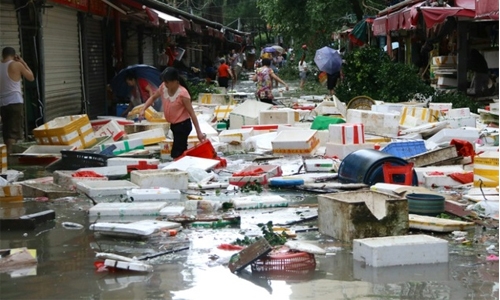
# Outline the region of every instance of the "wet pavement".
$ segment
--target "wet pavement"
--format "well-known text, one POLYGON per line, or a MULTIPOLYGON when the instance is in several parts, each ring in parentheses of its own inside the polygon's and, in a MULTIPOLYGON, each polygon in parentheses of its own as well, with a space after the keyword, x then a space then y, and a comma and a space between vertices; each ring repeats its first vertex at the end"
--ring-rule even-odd
MULTIPOLYGON (((148 240, 131 240, 98 236, 88 229, 90 224, 97 221, 88 217, 87 210, 93 205, 87 197, 68 197, 41 202, 42 199, 27 199, 23 204, 3 203, 0 207, 0 217, 7 218, 50 209, 56 211, 56 218, 28 232, 21 231, 1 232, 0 249, 22 247, 37 249, 38 263, 36 268, 20 270, 0 274, 1 299, 232 299, 451 299, 499 299, 499 261, 487 262, 488 251, 498 254, 498 230, 479 226, 468 232, 466 238, 470 243, 459 242, 449 234, 425 233, 449 240, 450 255, 449 263, 430 265, 372 268, 353 260, 350 246, 322 235, 315 229, 316 220, 298 224, 311 230, 297 233, 297 239, 315 244, 328 251, 327 255, 316 255, 316 266, 314 270, 283 273, 274 271, 263 273, 252 272, 248 269, 237 275, 230 272, 227 265, 230 256, 236 252, 216 249, 218 245, 231 242, 243 236, 244 229, 253 229, 242 221, 240 228, 209 229, 184 229, 173 237, 161 235, 148 240), (157 255, 168 250, 189 246, 189 250, 158 256, 148 260, 154 267, 154 273, 144 273, 123 271, 109 272, 97 272, 94 265, 96 252, 110 252, 130 257, 148 255, 157 255), (62 226, 63 221, 82 224, 84 229, 69 229, 62 226)), ((288 199, 295 208, 317 203, 317 194, 294 191, 264 189, 263 194, 276 193, 288 199)), ((25 172, 25 179, 47 176, 43 168, 19 166, 14 168, 25 172)), ((262 216, 261 211, 255 209, 254 214, 262 216)), ((219 199, 227 195, 206 197, 219 199)), ((237 156, 229 159, 241 159, 245 156, 237 156)), ((250 90, 252 83, 245 83, 250 90)))

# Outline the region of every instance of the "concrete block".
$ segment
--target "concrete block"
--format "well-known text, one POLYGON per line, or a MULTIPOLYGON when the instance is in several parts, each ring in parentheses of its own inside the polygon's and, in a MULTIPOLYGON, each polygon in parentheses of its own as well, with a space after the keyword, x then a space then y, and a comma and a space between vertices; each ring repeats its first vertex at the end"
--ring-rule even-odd
POLYGON ((76 191, 76 185, 78 182, 85 181, 106 181, 109 179, 106 177, 74 177, 71 175, 75 172, 73 171, 55 171, 53 174, 53 182, 58 185, 65 189, 72 191, 76 191))
POLYGON ((363 149, 372 149, 374 148, 374 144, 370 143, 354 144, 339 144, 331 142, 327 142, 329 143, 326 143, 326 150, 325 155, 329 157, 337 157, 341 159, 345 158, 346 156, 355 151, 363 149))
POLYGON ((318 199, 319 206, 318 211, 318 226, 321 233, 331 236, 342 241, 351 242, 355 239, 373 237, 388 236, 406 234, 409 228, 408 211, 408 204, 406 199, 393 195, 372 191, 357 191, 353 192, 345 192, 332 194, 320 195, 318 199))
POLYGON ((130 178, 131 182, 137 185, 141 188, 148 188, 163 187, 171 189, 186 190, 188 187, 188 173, 184 171, 174 170, 136 170, 131 172, 130 178))
POLYGON ((115 180, 113 181, 81 181, 76 184, 76 188, 80 191, 91 197, 115 196, 118 195, 125 195, 127 190, 138 188, 138 186, 126 180, 115 180))
POLYGON ((382 237, 363 239, 355 239, 353 242, 353 256, 354 260, 365 262, 368 266, 379 267, 405 265, 444 263, 448 262, 448 243, 446 240, 426 235, 409 235, 407 236, 396 236, 382 237))

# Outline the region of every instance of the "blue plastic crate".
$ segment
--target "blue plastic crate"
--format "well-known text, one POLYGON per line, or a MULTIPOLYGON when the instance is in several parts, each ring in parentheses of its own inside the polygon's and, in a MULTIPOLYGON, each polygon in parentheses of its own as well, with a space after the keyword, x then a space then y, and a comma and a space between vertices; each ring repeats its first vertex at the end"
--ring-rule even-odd
POLYGON ((425 144, 423 140, 414 140, 416 141, 393 142, 384 147, 381 151, 392 155, 398 157, 402 158, 406 158, 414 156, 423 153, 427 151, 425 144))

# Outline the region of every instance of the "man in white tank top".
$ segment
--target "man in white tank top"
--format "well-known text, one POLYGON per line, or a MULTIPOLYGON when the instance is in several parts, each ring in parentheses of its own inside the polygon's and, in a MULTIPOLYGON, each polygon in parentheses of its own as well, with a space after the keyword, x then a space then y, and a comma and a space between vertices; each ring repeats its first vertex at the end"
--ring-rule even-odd
POLYGON ((21 81, 22 77, 29 81, 33 81, 34 77, 33 73, 25 62, 20 56, 16 54, 15 49, 11 47, 5 47, 2 51, 2 60, 0 63, 0 114, 3 126, 2 132, 4 142, 7 147, 7 153, 10 154, 13 145, 19 140, 23 139, 24 121, 24 103, 21 88, 21 81))

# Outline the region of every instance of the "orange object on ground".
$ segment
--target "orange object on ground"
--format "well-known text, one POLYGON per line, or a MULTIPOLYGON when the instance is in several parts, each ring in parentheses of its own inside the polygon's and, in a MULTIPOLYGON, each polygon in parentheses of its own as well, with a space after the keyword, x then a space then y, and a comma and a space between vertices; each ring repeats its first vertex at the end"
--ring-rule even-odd
POLYGON ((413 181, 413 169, 414 165, 412 161, 406 165, 402 166, 394 166, 389 162, 385 162, 382 167, 383 170, 384 182, 387 183, 401 184, 411 186, 413 181), (405 176, 403 181, 399 180, 395 180, 395 177, 400 177, 405 176))
POLYGON ((452 139, 450 143, 450 145, 454 145, 456 149, 459 156, 468 157, 466 156, 471 157, 473 163, 474 159, 475 154, 476 156, 473 145, 469 142, 465 140, 456 139, 452 139))
POLYGON ((174 160, 177 160, 183 157, 188 156, 211 159, 217 159, 217 153, 208 139, 206 139, 206 140, 191 148, 187 150, 180 156, 176 159, 174 160))
POLYGON ((474 182, 474 173, 472 172, 468 172, 466 173, 453 173, 449 175, 450 177, 456 181, 461 182, 459 183, 465 184, 474 182))
POLYGON ((261 168, 258 168, 250 171, 245 171, 237 172, 233 173, 233 176, 238 176, 236 177, 243 176, 257 176, 262 174, 266 172, 261 168))
POLYGON ((237 245, 227 244, 222 244, 216 247, 219 249, 224 250, 231 250, 229 251, 236 250, 241 250, 245 248, 245 247, 237 245))
POLYGON ((106 177, 102 175, 97 173, 94 171, 77 171, 72 174, 72 177, 88 177, 101 178, 106 177))
POLYGON ((251 264, 252 271, 258 272, 281 271, 304 271, 314 269, 316 266, 316 262, 314 254, 306 253, 308 252, 296 252, 294 253, 274 254, 265 256, 260 258, 251 264))

